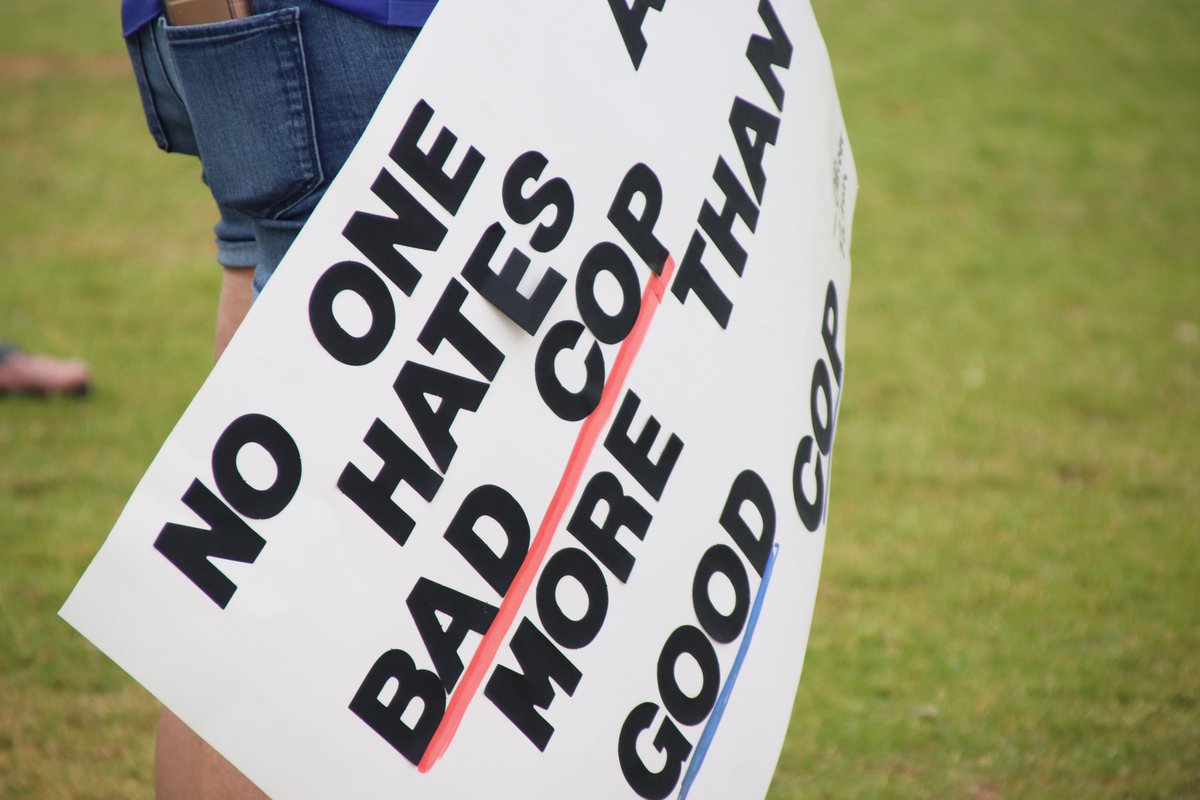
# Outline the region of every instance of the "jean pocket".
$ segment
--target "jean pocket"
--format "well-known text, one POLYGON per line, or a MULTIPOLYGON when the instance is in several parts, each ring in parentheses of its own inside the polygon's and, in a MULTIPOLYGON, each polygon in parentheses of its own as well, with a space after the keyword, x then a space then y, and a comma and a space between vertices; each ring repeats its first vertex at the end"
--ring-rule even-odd
POLYGON ((300 10, 293 7, 225 22, 166 28, 166 33, 190 116, 206 179, 217 201, 257 218, 278 219, 312 193, 323 181, 300 25, 300 10))
POLYGON ((186 109, 167 77, 162 56, 158 43, 154 36, 154 24, 146 24, 138 31, 125 39, 148 129, 160 149, 169 152, 180 152, 195 155, 196 150, 186 109))

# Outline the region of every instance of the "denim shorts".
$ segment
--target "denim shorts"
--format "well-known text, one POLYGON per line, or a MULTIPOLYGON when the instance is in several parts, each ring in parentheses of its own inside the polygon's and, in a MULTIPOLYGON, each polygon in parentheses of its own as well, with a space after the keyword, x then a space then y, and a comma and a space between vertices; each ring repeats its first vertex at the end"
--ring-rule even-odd
POLYGON ((418 29, 383 27, 315 0, 255 0, 255 14, 247 18, 193 26, 169 26, 161 16, 126 39, 150 132, 162 150, 198 156, 220 215, 215 229, 219 263, 227 267, 253 266, 255 292, 263 287, 357 141, 384 92, 416 38, 418 29))

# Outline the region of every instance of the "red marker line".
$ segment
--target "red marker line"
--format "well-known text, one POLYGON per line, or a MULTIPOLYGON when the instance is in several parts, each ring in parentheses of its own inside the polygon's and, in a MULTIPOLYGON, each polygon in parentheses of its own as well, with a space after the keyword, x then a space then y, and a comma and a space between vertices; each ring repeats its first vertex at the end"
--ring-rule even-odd
POLYGON ((512 626, 518 611, 541 567, 554 535, 577 488, 600 434, 607 423, 633 363, 639 352, 675 266, 674 260, 668 256, 661 275, 652 274, 643 293, 639 315, 631 332, 622 343, 596 409, 584 421, 557 487, 526 556, 496 614, 451 697, 442 719, 418 765, 420 773, 427 773, 446 751, 479 687, 494 663, 497 652, 512 626))

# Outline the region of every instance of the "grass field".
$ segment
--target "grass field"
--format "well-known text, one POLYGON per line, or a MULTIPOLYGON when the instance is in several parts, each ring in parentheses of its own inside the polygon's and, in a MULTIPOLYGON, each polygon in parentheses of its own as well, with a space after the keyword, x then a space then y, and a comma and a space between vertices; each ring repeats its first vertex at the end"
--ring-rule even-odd
MULTIPOLYGON (((848 363, 825 565, 805 673, 770 798, 1200 798, 1200 95, 1200 4, 1187 0, 982 0, 819 0, 815 5, 832 54, 861 182, 854 236, 848 363)), ((207 371, 217 273, 211 262, 209 201, 197 190, 197 168, 185 159, 158 155, 146 132, 116 29, 115 2, 2 0, 0 21, 0 334, 34 349, 84 357, 94 366, 96 392, 85 402, 0 399, 0 799, 135 798, 151 796, 153 700, 55 616, 56 611, 102 540, 136 481, 207 371)))

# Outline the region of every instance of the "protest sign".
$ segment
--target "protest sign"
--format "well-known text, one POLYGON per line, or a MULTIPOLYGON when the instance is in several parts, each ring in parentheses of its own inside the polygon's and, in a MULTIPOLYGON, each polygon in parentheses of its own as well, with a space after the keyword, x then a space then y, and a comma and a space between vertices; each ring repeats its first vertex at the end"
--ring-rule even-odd
POLYGON ((843 382, 849 243, 856 179, 824 47, 808 4, 786 0, 509 1, 484 13, 466 0, 442 0, 358 145, 222 359, 164 445, 62 615, 273 797, 751 798, 765 794, 789 720, 808 635, 824 539, 833 439, 843 382))

